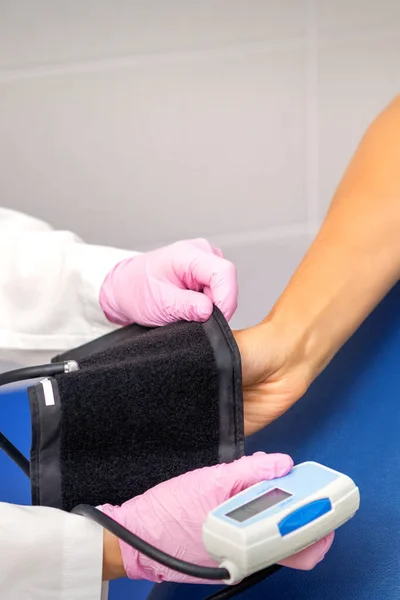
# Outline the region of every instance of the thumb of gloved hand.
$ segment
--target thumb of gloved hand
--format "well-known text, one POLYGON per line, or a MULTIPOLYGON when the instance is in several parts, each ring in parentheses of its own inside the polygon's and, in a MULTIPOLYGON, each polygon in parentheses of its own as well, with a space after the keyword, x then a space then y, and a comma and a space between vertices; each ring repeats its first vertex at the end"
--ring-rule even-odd
POLYGON ((132 323, 148 326, 159 326, 179 320, 196 321, 204 322, 211 316, 213 305, 217 306, 229 322, 236 309, 238 292, 236 270, 233 264, 223 258, 222 251, 214 247, 203 239, 198 239, 178 242, 163 248, 126 259, 117 264, 106 277, 100 292, 100 304, 105 315, 111 322, 121 325, 132 323))
MULTIPOLYGON (((232 463, 203 468, 164 482, 119 507, 107 505, 102 507, 104 512, 138 536, 159 549, 179 559, 203 566, 214 567, 218 566, 209 556, 202 543, 202 527, 209 512, 230 497, 258 482, 283 476, 291 470, 293 463, 289 456, 280 454, 267 454, 259 452, 251 456, 244 457, 232 463)), ((205 583, 200 580, 174 571, 141 554, 125 543, 120 543, 125 572, 132 579, 145 579, 157 582, 170 581, 189 583, 205 583)), ((299 569, 311 569, 324 557, 333 540, 333 534, 282 563, 287 566, 299 569)))

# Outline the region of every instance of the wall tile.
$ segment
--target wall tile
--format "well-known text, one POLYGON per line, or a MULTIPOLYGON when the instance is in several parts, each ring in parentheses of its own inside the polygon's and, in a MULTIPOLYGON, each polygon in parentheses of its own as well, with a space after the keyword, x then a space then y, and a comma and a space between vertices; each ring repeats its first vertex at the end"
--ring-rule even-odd
POLYGON ((277 2, 262 0, 120 0, 57 0, 2 0, 0 12, 0 66, 15 67, 35 64, 85 60, 151 52, 167 52, 201 48, 216 45, 279 39, 304 36, 306 31, 305 6, 306 0, 281 0, 277 2))
POLYGON ((325 211, 352 155, 368 126, 380 112, 400 91, 400 71, 399 67, 400 45, 400 30, 398 35, 392 35, 369 41, 358 41, 321 45, 319 52, 319 115, 320 187, 321 217, 325 211))
POLYGON ((374 31, 378 29, 391 28, 395 25, 400 25, 400 2, 395 0, 316 0, 315 4, 317 9, 319 30, 321 36, 330 35, 328 36, 336 35, 341 36, 351 34, 361 34, 367 31, 374 31))
POLYGON ((278 224, 304 221, 306 194, 305 186, 306 92, 304 47, 300 46, 284 49, 133 66, 128 68, 18 80, 0 85, 0 168, 2 173, 0 188, 3 203, 28 212, 32 210, 58 227, 74 228, 89 241, 130 246, 152 240, 170 241, 178 238, 226 232, 260 230, 278 224))
POLYGON ((266 316, 282 292, 307 249, 310 243, 311 239, 307 234, 285 238, 265 240, 242 246, 224 247, 225 257, 234 262, 238 270, 239 288, 239 305, 231 324, 233 328, 244 328, 256 324, 266 316))

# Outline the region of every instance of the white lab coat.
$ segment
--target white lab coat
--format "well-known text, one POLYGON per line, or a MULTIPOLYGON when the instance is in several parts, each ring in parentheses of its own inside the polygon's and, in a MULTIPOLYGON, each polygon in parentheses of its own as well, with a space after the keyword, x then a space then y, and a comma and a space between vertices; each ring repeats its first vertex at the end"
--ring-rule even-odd
MULTIPOLYGON (((120 260, 134 253, 103 247, 87 245, 70 232, 55 231, 43 221, 0 207, 0 361, 4 363, 32 364, 47 361, 57 351, 66 350, 95 338, 111 330, 112 326, 106 320, 98 304, 100 287, 108 271, 120 260)), ((22 507, 0 502, 0 596, 2 600, 98 600, 108 592, 101 585, 102 559, 102 528, 82 517, 43 507, 22 507)))

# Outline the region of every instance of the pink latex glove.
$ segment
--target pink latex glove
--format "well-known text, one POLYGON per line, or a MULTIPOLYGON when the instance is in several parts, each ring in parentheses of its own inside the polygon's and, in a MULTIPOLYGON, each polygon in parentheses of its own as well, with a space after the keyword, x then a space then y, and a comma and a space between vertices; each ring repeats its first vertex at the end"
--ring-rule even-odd
MULTIPOLYGON (((217 567, 218 566, 209 556, 202 543, 202 526, 209 511, 234 495, 256 483, 285 475, 291 470, 293 463, 289 456, 280 454, 267 454, 259 452, 251 456, 244 457, 234 462, 196 470, 162 483, 143 494, 125 503, 121 507, 108 505, 102 507, 104 512, 135 534, 152 545, 179 559, 203 566, 217 567)), ((156 582, 171 581, 186 583, 204 583, 204 581, 178 573, 148 558, 121 541, 120 544, 124 566, 127 576, 132 579, 144 579, 156 582)), ((324 558, 333 541, 333 532, 310 547, 283 561, 282 565, 308 571, 324 558)), ((207 583, 219 583, 215 581, 207 583)))
POLYGON ((132 323, 150 326, 159 326, 179 320, 198 321, 204 322, 210 317, 215 304, 229 321, 236 309, 238 292, 236 270, 233 264, 223 258, 223 252, 203 239, 178 242, 163 248, 126 259, 117 264, 107 276, 102 286, 100 294, 100 305, 107 318, 112 322, 121 325, 132 323))

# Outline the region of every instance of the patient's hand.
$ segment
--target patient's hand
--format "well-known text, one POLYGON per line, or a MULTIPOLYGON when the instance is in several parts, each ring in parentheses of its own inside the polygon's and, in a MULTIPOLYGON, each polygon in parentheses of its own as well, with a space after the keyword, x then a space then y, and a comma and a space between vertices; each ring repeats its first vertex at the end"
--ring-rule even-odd
POLYGON ((238 345, 242 362, 244 405, 245 434, 249 435, 261 429, 283 414, 298 400, 302 397, 315 377, 315 373, 304 358, 304 354, 289 338, 276 328, 273 323, 267 322, 248 329, 234 332, 234 336, 238 345))

